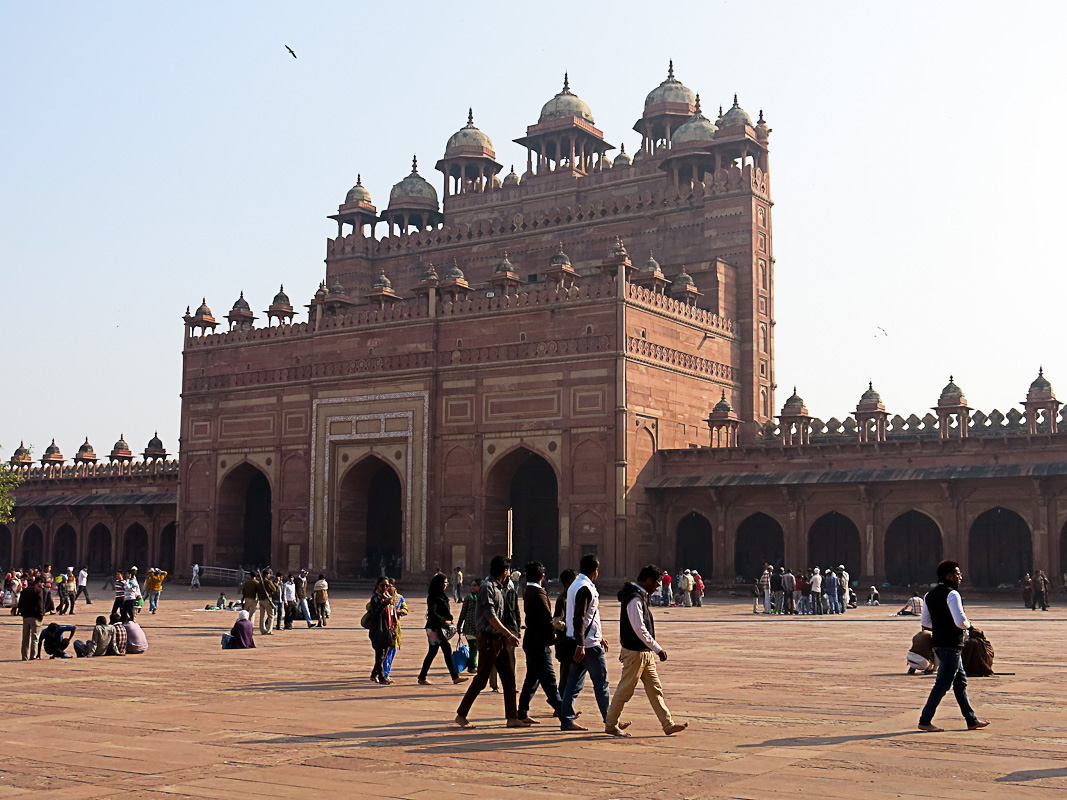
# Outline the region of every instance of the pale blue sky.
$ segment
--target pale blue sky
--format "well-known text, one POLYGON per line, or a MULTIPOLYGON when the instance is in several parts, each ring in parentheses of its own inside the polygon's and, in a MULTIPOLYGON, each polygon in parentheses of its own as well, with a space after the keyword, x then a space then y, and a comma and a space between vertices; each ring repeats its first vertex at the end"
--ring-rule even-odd
POLYGON ((778 407, 796 384, 816 417, 847 416, 871 377, 891 413, 925 413, 952 372, 974 408, 1004 410, 1021 400, 1039 365, 1067 400, 1067 360, 1060 345, 1059 321, 1067 280, 1056 244, 1063 224, 1065 97, 1065 3, 617 3, 603 6, 466 3, 30 3, 1 1, 0 17, 5 43, 0 53, 0 289, 7 331, 0 425, 4 458, 23 438, 40 453, 53 436, 69 458, 86 435, 105 454, 121 431, 138 451, 157 428, 167 448, 177 450, 183 312, 204 297, 220 317, 242 290, 258 313, 283 281, 296 306, 308 302, 324 272, 325 240, 336 228, 328 219, 359 173, 380 206, 418 152, 423 174, 439 184, 432 166, 472 105, 478 126, 493 138, 500 162, 524 164, 524 151, 512 143, 560 86, 564 69, 611 142, 634 150, 643 97, 664 78, 668 59, 709 110, 729 103, 735 90, 750 114, 762 108, 771 127, 771 180, 775 212, 778 407))

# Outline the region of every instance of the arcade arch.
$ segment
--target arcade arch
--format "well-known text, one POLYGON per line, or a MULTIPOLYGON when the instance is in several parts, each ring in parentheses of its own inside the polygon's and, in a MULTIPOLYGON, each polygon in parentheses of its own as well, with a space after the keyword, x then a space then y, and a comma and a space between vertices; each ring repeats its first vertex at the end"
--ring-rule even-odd
POLYGON ((149 537, 146 530, 140 523, 133 523, 126 530, 123 537, 122 560, 120 566, 124 571, 136 565, 141 575, 147 574, 148 564, 149 537))
POLYGON ((702 514, 692 511, 680 520, 676 529, 676 565, 681 568, 695 569, 705 575, 713 575, 713 529, 710 523, 702 514))
POLYGON ((511 555, 513 563, 520 569, 529 561, 541 561, 549 575, 557 575, 559 570, 559 531, 558 482, 555 470, 545 458, 524 447, 519 447, 501 457, 490 469, 486 482, 486 544, 488 549, 483 558, 507 551, 509 524, 511 533, 511 555))
POLYGON ((777 567, 784 564, 784 535, 782 527, 775 519, 764 513, 758 512, 746 518, 738 527, 735 548, 735 574, 740 582, 752 582, 762 574, 765 562, 777 567))
POLYGON ((982 512, 970 526, 968 553, 969 557, 967 573, 964 580, 977 587, 991 588, 1003 585, 1015 586, 1025 573, 1033 573, 1033 561, 1031 531, 1027 523, 1018 513, 1000 506, 982 512))
POLYGON ((112 535, 110 530, 104 523, 98 523, 90 530, 89 534, 85 561, 91 573, 107 573, 111 571, 112 563, 112 535))
POLYGON ((42 531, 36 524, 32 524, 23 532, 22 539, 21 567, 30 568, 43 566, 44 558, 44 540, 42 531))
POLYGON ((9 569, 13 566, 12 554, 13 546, 13 535, 10 529, 4 525, 0 525, 0 568, 9 569))
POLYGON ((272 546, 272 490, 266 475, 250 463, 246 462, 237 466, 226 475, 218 489, 216 552, 215 560, 218 566, 255 568, 268 566, 271 562, 272 546))
POLYGON ((159 546, 159 551, 155 562, 155 566, 169 573, 174 572, 175 565, 176 541, 176 523, 172 522, 165 526, 160 533, 159 546))
POLYGON ((843 564, 847 570, 858 575, 861 567, 861 548, 858 528, 848 516, 836 511, 831 511, 818 518, 811 526, 808 533, 808 567, 836 567, 843 564))
POLYGON ((77 536, 73 526, 64 523, 54 534, 52 548, 52 562, 55 573, 63 572, 67 566, 73 566, 78 570, 77 559, 77 536))
POLYGON ((390 464, 376 455, 369 455, 351 467, 343 477, 338 487, 333 537, 335 565, 338 575, 353 575, 364 574, 368 577, 383 573, 400 578, 403 568, 403 488, 400 477, 390 464), (365 570, 362 565, 364 558, 368 562, 365 570))
POLYGON ((889 525, 885 535, 884 547, 885 581, 894 586, 912 586, 929 584, 935 581, 935 567, 943 558, 943 548, 941 532, 936 522, 924 513, 913 509, 897 516, 889 525))

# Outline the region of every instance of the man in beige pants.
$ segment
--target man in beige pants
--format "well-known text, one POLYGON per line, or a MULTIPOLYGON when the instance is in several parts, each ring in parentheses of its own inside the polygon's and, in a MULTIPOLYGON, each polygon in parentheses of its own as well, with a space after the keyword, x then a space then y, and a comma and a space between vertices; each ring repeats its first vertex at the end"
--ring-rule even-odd
POLYGON ((620 626, 622 675, 611 702, 605 723, 605 733, 623 738, 631 735, 623 729, 630 723, 619 724, 624 705, 630 700, 639 682, 643 683, 645 691, 666 735, 670 735, 687 729, 688 723, 676 724, 663 700, 662 687, 658 677, 655 660, 667 661, 667 653, 654 639, 654 625, 649 598, 661 586, 662 570, 652 564, 642 568, 636 582, 627 583, 618 594, 621 603, 620 626))

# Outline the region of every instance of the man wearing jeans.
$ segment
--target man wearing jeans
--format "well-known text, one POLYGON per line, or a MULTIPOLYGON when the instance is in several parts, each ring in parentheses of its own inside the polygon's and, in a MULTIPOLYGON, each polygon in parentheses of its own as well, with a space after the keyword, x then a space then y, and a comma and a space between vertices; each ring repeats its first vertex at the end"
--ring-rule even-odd
POLYGON ((951 687, 969 730, 977 730, 988 726, 990 722, 980 720, 971 707, 967 692, 968 683, 961 657, 967 633, 972 627, 964 611, 958 589, 963 577, 958 562, 946 560, 939 564, 937 570, 938 586, 926 595, 921 620, 922 627, 932 629, 933 649, 939 661, 937 675, 926 704, 921 713, 918 730, 930 732, 943 732, 942 728, 932 725, 933 717, 941 700, 951 687))
POLYGON ((544 586, 545 570, 543 564, 535 561, 526 564, 525 570, 527 583, 524 594, 524 601, 526 632, 522 644, 525 656, 526 673, 518 704, 518 719, 527 721, 537 722, 529 718, 529 708, 538 686, 542 687, 549 704, 558 715, 562 705, 552 661, 551 646, 555 639, 555 630, 552 624, 552 611, 544 586))
POLYGON ((586 553, 579 562, 580 573, 568 589, 566 612, 567 636, 576 641, 573 660, 562 696, 562 709, 560 715, 561 729, 565 731, 582 731, 589 730, 575 722, 574 701, 584 686, 586 674, 590 676, 602 719, 606 721, 609 708, 609 688, 605 655, 608 648, 603 640, 599 606, 599 595, 594 583, 599 573, 599 561, 596 555, 586 553))

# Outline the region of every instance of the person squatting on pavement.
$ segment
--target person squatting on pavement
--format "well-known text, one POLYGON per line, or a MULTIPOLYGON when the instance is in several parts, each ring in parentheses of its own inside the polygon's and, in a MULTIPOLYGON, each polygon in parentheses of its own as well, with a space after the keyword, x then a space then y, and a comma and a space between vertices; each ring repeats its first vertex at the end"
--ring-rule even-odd
POLYGON ((933 648, 939 662, 935 682, 920 716, 918 730, 930 732, 944 732, 942 728, 934 726, 932 720, 940 702, 951 686, 969 731, 986 727, 991 723, 979 719, 971 707, 967 692, 968 680, 962 664, 962 653, 967 633, 972 627, 965 613, 958 589, 963 577, 959 563, 945 559, 937 567, 938 586, 926 595, 921 621, 922 627, 931 629, 933 648))
POLYGON ((650 596, 658 590, 661 584, 662 570, 654 565, 646 565, 640 572, 636 581, 628 583, 617 593, 622 606, 620 617, 620 660, 623 670, 605 721, 605 733, 625 738, 631 735, 623 729, 630 723, 619 723, 623 708, 631 698, 639 681, 643 684, 647 696, 666 736, 686 730, 688 723, 676 724, 665 704, 655 662, 656 658, 663 662, 667 661, 667 653, 654 638, 654 622, 651 610, 650 596))

